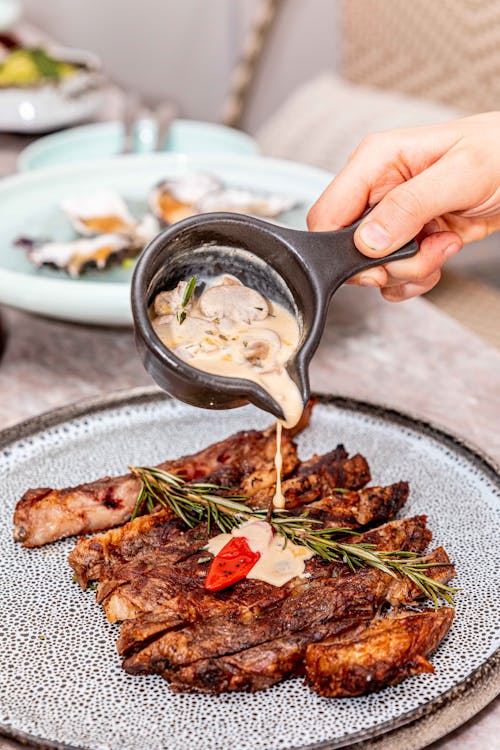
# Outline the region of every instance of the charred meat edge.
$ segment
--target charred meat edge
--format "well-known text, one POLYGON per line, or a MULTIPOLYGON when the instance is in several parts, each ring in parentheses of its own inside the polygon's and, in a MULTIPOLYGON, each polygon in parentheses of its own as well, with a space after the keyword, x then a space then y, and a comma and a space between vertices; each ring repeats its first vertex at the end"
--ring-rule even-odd
POLYGON ((434 652, 448 632, 454 617, 454 610, 448 607, 441 607, 438 611, 426 609, 420 612, 410 611, 394 613, 374 621, 360 634, 330 639, 322 643, 310 644, 306 648, 305 666, 308 684, 321 696, 336 697, 349 697, 379 690, 389 685, 395 685, 410 676, 425 672, 435 672, 427 658, 434 652))

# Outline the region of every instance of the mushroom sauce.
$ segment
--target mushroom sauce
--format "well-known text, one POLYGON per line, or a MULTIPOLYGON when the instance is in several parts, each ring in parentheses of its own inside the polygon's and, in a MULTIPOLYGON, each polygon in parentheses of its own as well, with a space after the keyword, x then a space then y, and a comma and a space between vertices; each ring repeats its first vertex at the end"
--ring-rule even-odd
MULTIPOLYGON (((192 366, 213 374, 250 380, 257 383, 273 397, 281 407, 285 418, 283 424, 290 428, 298 423, 303 411, 303 404, 300 392, 286 370, 287 362, 297 347, 299 339, 299 328, 296 318, 280 304, 269 301, 255 290, 243 285, 237 278, 229 275, 215 277, 205 285, 200 295, 196 293, 195 280, 180 282, 174 290, 159 293, 155 299, 153 309, 153 326, 161 341, 179 357, 192 366)), ((281 426, 277 424, 277 482, 276 505, 282 508, 279 473, 281 458, 279 449, 281 426)))
POLYGON ((175 290, 159 293, 154 302, 154 329, 163 343, 179 357, 195 368, 221 376, 246 379, 257 383, 273 397, 282 408, 285 426, 291 427, 297 424, 303 411, 303 402, 298 388, 286 371, 286 364, 299 343, 299 327, 293 315, 280 304, 270 302, 258 292, 244 285, 233 276, 226 275, 215 278, 206 284, 201 294, 189 293, 188 282, 180 281, 175 290))
MULTIPOLYGON (((175 289, 159 293, 154 300, 152 324, 162 343, 188 364, 203 371, 223 376, 250 380, 258 384, 271 395, 282 408, 284 420, 276 425, 276 489, 273 499, 273 506, 283 508, 285 503, 281 488, 281 425, 291 428, 297 424, 302 414, 304 406, 299 389, 287 372, 286 365, 299 343, 299 329, 297 320, 284 306, 268 300, 255 290, 243 285, 235 276, 223 275, 201 285, 199 294, 194 279, 179 282, 175 289)), ((233 530, 232 534, 247 537, 262 557, 247 576, 259 578, 277 586, 304 572, 305 561, 311 555, 304 547, 284 544, 282 538, 274 538, 271 526, 264 521, 257 524, 245 524, 233 530), (263 533, 269 537, 267 544, 263 544, 263 533)), ((210 540, 209 549, 214 555, 227 544, 232 535, 221 534, 210 540)))

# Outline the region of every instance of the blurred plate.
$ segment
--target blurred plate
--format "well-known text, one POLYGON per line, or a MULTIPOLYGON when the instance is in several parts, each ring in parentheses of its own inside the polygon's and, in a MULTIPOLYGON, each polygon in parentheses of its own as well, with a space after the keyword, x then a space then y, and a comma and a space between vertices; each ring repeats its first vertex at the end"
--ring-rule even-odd
POLYGON ((30 86, 16 86, 0 88, 0 131, 32 134, 39 133, 74 124, 89 118, 97 112, 103 103, 103 77, 99 58, 92 53, 82 50, 57 47, 52 45, 47 48, 50 53, 59 59, 82 64, 87 67, 64 80, 56 82, 49 81, 30 86))
POLYGON ((12 27, 18 20, 21 14, 21 4, 20 0, 0 0, 0 30, 3 31, 12 27))
POLYGON ((257 156, 149 154, 124 156, 111 160, 92 161, 85 164, 60 166, 14 176, 0 180, 0 302, 32 312, 61 319, 101 325, 129 325, 131 321, 129 289, 132 270, 119 267, 101 272, 90 272, 77 279, 69 278, 64 272, 50 269, 37 270, 27 259, 24 250, 13 245, 18 236, 42 237, 63 241, 74 238, 74 233, 59 207, 62 198, 72 194, 102 188, 111 188, 118 191, 137 215, 145 212, 148 191, 158 181, 167 176, 176 176, 196 171, 210 172, 230 185, 245 187, 268 193, 279 193, 296 199, 299 205, 278 217, 281 224, 304 229, 307 210, 331 179, 331 175, 325 171, 291 162, 275 160, 257 156))
MULTIPOLYGON (((123 139, 123 125, 119 122, 106 122, 87 125, 43 137, 23 150, 18 159, 18 171, 25 171, 63 164, 79 162, 115 156, 121 151, 123 139)), ((221 153, 256 154, 260 151, 257 143, 248 135, 235 129, 216 124, 191 120, 176 120, 171 127, 163 150, 168 152, 189 153, 221 153)), ((155 130, 152 121, 142 120, 137 129, 136 138, 136 151, 147 152, 153 149, 155 130)))

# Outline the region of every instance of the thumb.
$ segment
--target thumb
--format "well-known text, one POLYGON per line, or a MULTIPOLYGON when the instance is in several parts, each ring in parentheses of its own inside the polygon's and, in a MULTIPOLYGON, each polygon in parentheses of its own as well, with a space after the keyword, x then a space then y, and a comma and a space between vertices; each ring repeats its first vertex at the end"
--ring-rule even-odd
POLYGON ((443 158, 418 175, 399 185, 387 193, 365 218, 355 232, 354 241, 359 250, 370 257, 384 257, 405 244, 419 234, 425 224, 444 213, 461 209, 466 199, 462 175, 457 174, 456 165, 443 158))

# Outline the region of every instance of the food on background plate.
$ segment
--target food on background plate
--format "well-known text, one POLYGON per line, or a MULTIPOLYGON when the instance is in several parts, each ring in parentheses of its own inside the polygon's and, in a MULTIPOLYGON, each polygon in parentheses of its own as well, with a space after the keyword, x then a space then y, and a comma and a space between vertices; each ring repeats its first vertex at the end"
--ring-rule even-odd
POLYGON ((192 174, 183 177, 164 180, 152 190, 149 199, 151 213, 147 212, 139 219, 132 215, 125 201, 116 191, 108 189, 90 190, 64 199, 60 206, 75 232, 75 238, 68 241, 58 241, 49 237, 19 237, 14 244, 27 250, 27 258, 37 268, 56 268, 76 278, 89 269, 103 271, 114 265, 131 262, 158 233, 162 225, 169 224, 194 214, 220 210, 254 214, 270 218, 276 217, 293 206, 295 201, 285 197, 266 195, 259 192, 236 188, 226 188, 213 176, 206 174, 192 174), (82 241, 82 237, 94 239, 86 243, 82 241))
POLYGON ((42 48, 19 47, 11 50, 5 49, 3 54, 0 54, 0 88, 15 87, 29 87, 49 83, 56 83, 75 75, 80 71, 86 70, 86 66, 80 63, 59 59, 48 51, 42 48))
POLYGON ((194 215, 210 212, 229 212, 249 214, 263 218, 276 218, 296 205, 296 201, 286 196, 266 194, 258 190, 228 186, 211 174, 199 173, 193 173, 163 180, 152 189, 149 199, 150 210, 164 224, 169 225, 194 215))
MULTIPOLYGON (((351 695, 380 688, 432 668, 427 659, 444 637, 455 614, 450 607, 438 607, 438 597, 451 601, 454 590, 447 585, 455 571, 443 547, 425 553, 432 536, 425 515, 395 520, 408 495, 408 485, 402 481, 388 487, 367 487, 371 475, 365 459, 359 455, 349 457, 342 445, 321 456, 300 460, 290 431, 284 430, 283 490, 285 509, 271 506, 276 480, 274 461, 276 431, 272 429, 239 433, 197 453, 156 467, 132 467, 130 474, 59 491, 46 488, 27 491, 15 511, 15 538, 32 547, 69 535, 124 524, 93 537, 80 539, 69 557, 76 579, 85 588, 91 580, 98 582, 97 597, 110 621, 122 621, 118 645, 124 668, 130 674, 160 674, 178 691, 220 692, 264 689, 283 679, 306 674, 309 685, 323 695, 351 695), (303 550, 303 572, 273 583, 250 574, 268 548, 282 538, 303 550), (414 610, 421 600, 431 596, 437 609, 414 610), (228 537, 220 552, 214 546, 221 533, 228 537), (243 575, 238 567, 242 554, 246 565, 243 575)), ((278 565, 273 573, 284 573, 290 560, 278 565)))
POLYGON ((102 270, 136 257, 144 247, 159 231, 158 221, 150 214, 146 214, 140 219, 136 219, 130 212, 125 202, 117 192, 109 190, 88 192, 66 198, 61 204, 61 208, 78 236, 75 240, 60 242, 22 237, 16 240, 16 246, 24 248, 27 252, 27 257, 37 268, 48 267, 63 270, 73 277, 77 277, 89 269, 102 270))

